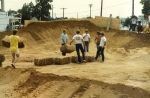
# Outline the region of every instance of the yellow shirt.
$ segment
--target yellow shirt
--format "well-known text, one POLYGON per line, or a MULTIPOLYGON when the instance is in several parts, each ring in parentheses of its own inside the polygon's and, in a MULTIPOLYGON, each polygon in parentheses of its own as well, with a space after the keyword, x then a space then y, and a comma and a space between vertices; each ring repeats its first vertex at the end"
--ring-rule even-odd
POLYGON ((12 52, 16 52, 20 49, 18 49, 18 44, 20 41, 20 37, 15 35, 11 35, 9 39, 10 41, 10 51, 12 52))

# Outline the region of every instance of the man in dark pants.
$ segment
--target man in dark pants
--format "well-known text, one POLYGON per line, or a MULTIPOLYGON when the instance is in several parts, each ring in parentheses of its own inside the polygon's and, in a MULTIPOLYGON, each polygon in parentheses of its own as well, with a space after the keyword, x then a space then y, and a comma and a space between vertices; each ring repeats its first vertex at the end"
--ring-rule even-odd
POLYGON ((138 21, 137 29, 138 33, 141 33, 143 30, 143 28, 141 24, 141 21, 138 21))
POLYGON ((99 47, 96 54, 96 55, 95 59, 96 61, 99 55, 100 52, 102 56, 102 58, 101 62, 104 62, 104 51, 106 44, 106 36, 105 38, 104 33, 101 33, 101 39, 99 47))
POLYGON ((132 28, 132 31, 136 31, 135 30, 137 22, 137 19, 135 15, 133 15, 131 21, 129 32, 132 28))
POLYGON ((88 29, 86 29, 84 35, 83 33, 83 38, 85 45, 84 51, 87 52, 89 52, 89 48, 90 40, 90 34, 88 33, 88 29))
MULTIPOLYGON (((62 43, 61 41, 62 46, 66 44, 68 39, 68 35, 66 33, 66 29, 64 29, 62 35, 61 34, 62 43)), ((66 53, 62 52, 62 56, 66 56, 66 53)))
POLYGON ((76 50, 78 58, 78 64, 82 63, 81 62, 80 52, 81 50, 83 61, 85 63, 86 63, 84 51, 82 44, 84 45, 85 48, 85 46, 82 35, 78 34, 80 33, 79 29, 77 32, 76 30, 76 35, 74 35, 71 42, 70 41, 70 46, 72 42, 75 41, 76 46, 76 50), (80 50, 80 51, 79 51, 79 50, 80 50))
MULTIPOLYGON (((101 37, 100 32, 97 32, 97 34, 95 38, 95 41, 97 49, 98 50, 100 43, 101 37)), ((100 57, 100 52, 99 55, 100 57)))

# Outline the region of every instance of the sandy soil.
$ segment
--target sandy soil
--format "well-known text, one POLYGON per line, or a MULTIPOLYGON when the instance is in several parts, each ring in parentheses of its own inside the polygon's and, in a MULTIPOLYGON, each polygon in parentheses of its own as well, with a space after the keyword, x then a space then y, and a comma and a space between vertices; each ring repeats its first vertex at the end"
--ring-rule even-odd
MULTIPOLYGON (((28 41, 25 43, 26 47, 22 49, 20 49, 21 55, 19 60, 16 64, 17 69, 14 69, 10 66, 11 62, 11 56, 8 48, 6 48, 1 45, 0 48, 0 54, 5 54, 5 60, 2 67, 0 69, 0 98, 150 98, 150 39, 150 34, 143 34, 131 33, 126 31, 112 30, 111 28, 109 32, 105 32, 105 28, 98 27, 91 23, 87 21, 54 21, 56 22, 44 23, 35 23, 31 24, 26 28, 19 31, 19 36, 25 37, 28 41), (72 63, 65 65, 55 65, 39 66, 35 66, 33 60, 37 57, 61 57, 61 54, 59 50, 60 44, 60 35, 63 28, 67 29, 70 41, 75 32, 76 29, 80 28, 83 34, 84 29, 88 28, 90 32, 91 38, 90 48, 90 52, 85 54, 87 55, 89 54, 95 56, 96 51, 96 47, 94 43, 94 38, 97 31, 104 31, 107 39, 107 46, 105 50, 105 62, 103 63, 100 62, 101 56, 97 61, 88 63, 78 64, 72 63)), ((0 34, 0 40, 6 35, 10 35, 12 32, 4 32, 0 34)), ((66 56, 72 56, 77 54, 74 52, 66 56)))

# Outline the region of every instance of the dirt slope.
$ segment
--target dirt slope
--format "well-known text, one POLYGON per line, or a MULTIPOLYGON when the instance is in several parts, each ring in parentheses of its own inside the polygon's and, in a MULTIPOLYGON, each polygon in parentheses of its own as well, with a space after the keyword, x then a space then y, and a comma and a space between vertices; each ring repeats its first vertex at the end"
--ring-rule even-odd
MULTIPOLYGON (((26 45, 27 49, 35 49, 39 48, 40 49, 44 49, 48 50, 53 51, 57 49, 59 50, 60 42, 61 42, 60 37, 63 29, 67 29, 67 33, 69 36, 69 41, 70 41, 75 33, 76 30, 79 29, 81 30, 81 34, 83 34, 85 29, 89 29, 89 32, 91 36, 92 42, 93 42, 97 31, 101 31, 104 32, 107 39, 107 47, 114 48, 123 48, 127 49, 145 47, 149 47, 150 45, 150 34, 143 34, 133 33, 126 31, 114 30, 110 29, 107 33, 105 30, 105 28, 101 28, 88 21, 77 21, 74 20, 70 21, 56 21, 45 23, 33 23, 29 25, 28 26, 28 27, 23 30, 21 30, 19 31, 19 35, 24 37, 28 40, 27 41, 26 45)), ((0 33, 0 39, 2 39, 5 35, 9 35, 12 33, 8 32, 10 33, 0 33)))
POLYGON ((99 81, 90 80, 71 77, 65 76, 60 76, 52 74, 44 74, 37 72, 33 69, 14 69, 10 67, 6 67, 4 68, 0 68, 0 73, 1 71, 0 78, 0 86, 1 84, 0 90, 1 94, 0 95, 1 98, 11 98, 110 98, 111 95, 111 98, 148 98, 150 97, 150 93, 149 93, 142 89, 130 86, 126 86, 122 84, 110 84, 99 81), (8 77, 4 79, 3 78, 3 77, 8 77), (109 93, 109 97, 108 95, 109 93))

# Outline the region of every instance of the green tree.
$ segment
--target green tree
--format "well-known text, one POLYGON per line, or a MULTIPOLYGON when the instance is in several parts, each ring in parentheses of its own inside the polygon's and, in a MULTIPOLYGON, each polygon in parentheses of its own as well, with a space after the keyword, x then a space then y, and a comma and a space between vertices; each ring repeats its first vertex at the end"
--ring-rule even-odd
POLYGON ((8 16, 10 16, 14 14, 17 14, 17 11, 11 10, 11 9, 6 12, 8 12, 8 16))
MULTIPOLYGON (((131 23, 132 16, 129 17, 128 16, 123 24, 123 26, 129 26, 131 23)), ((135 17, 138 21, 138 17, 136 16, 135 17)))
POLYGON ((124 26, 129 26, 130 24, 131 18, 129 17, 127 17, 123 25, 124 26))
POLYGON ((24 25, 24 20, 30 20, 32 16, 31 13, 31 8, 30 7, 33 3, 32 2, 28 4, 25 3, 22 8, 23 9, 19 9, 18 12, 22 14, 22 19, 21 21, 24 25))
POLYGON ((115 17, 118 19, 120 19, 120 17, 118 16, 115 17))
POLYGON ((53 2, 53 0, 34 0, 36 1, 36 5, 33 12, 34 14, 35 15, 36 15, 38 19, 43 20, 49 20, 50 18, 50 14, 49 10, 51 10, 51 7, 50 2, 53 2))
POLYGON ((148 12, 150 12, 150 0, 141 0, 140 2, 143 6, 142 13, 145 15, 143 16, 147 16, 148 12))

